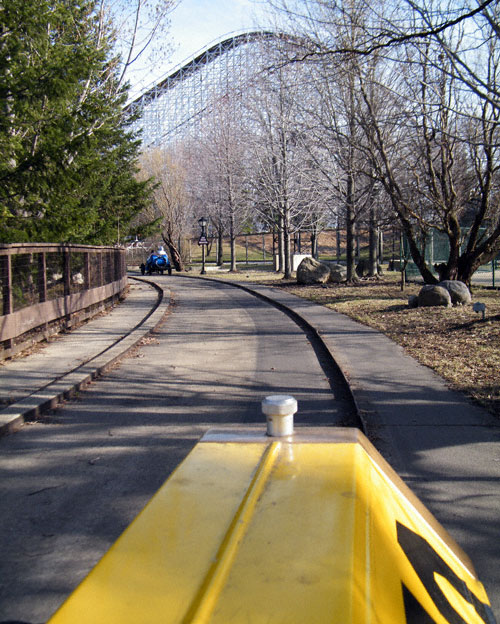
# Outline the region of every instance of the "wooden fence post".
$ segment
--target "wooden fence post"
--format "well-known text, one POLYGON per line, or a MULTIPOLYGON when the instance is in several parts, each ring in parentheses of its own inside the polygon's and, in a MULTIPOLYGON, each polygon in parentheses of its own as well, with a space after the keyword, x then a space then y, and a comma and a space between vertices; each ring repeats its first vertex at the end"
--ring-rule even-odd
POLYGON ((38 291, 39 295, 38 298, 40 303, 44 303, 47 299, 47 287, 46 264, 46 253, 42 252, 38 254, 38 291))
POLYGON ((99 281, 98 286, 102 286, 104 282, 103 275, 103 253, 99 251, 98 256, 98 279, 99 281))
MULTIPOLYGON (((1 262, 0 266, 2 271, 3 278, 2 283, 3 302, 2 303, 3 315, 7 315, 13 313, 12 273, 12 263, 11 256, 7 254, 7 255, 1 257, 1 262)), ((3 342, 4 348, 7 350, 13 348, 13 339, 8 339, 3 342)))
POLYGON ((2 268, 3 282, 2 286, 3 296, 3 315, 11 314, 13 311, 12 279, 12 264, 10 255, 1 256, 2 264, 2 268))
POLYGON ((63 250, 63 275, 64 295, 66 296, 70 295, 71 284, 70 263, 70 254, 69 250, 63 250))
POLYGON ((84 288, 86 289, 90 289, 91 287, 90 266, 90 253, 85 251, 84 256, 84 267, 83 265, 84 273, 84 288))

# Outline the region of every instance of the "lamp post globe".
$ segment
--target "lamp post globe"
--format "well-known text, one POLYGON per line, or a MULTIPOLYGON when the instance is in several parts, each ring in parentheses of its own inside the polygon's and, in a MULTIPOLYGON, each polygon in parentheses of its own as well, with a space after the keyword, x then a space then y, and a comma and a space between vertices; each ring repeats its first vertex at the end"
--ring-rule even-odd
POLYGON ((206 230, 208 223, 208 222, 207 218, 203 217, 201 217, 198 221, 198 223, 201 229, 201 236, 204 237, 205 237, 207 233, 206 230))

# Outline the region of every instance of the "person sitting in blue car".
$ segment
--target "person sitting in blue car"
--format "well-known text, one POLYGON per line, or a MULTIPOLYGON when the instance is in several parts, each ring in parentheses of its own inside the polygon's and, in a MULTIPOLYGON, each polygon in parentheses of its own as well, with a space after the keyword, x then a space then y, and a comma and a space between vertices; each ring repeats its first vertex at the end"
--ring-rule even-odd
POLYGON ((172 270, 170 262, 167 254, 163 247, 164 246, 159 246, 157 253, 152 249, 146 263, 142 263, 140 268, 143 275, 146 273, 150 275, 154 272, 159 272, 161 275, 166 269, 169 275, 171 275, 172 270))

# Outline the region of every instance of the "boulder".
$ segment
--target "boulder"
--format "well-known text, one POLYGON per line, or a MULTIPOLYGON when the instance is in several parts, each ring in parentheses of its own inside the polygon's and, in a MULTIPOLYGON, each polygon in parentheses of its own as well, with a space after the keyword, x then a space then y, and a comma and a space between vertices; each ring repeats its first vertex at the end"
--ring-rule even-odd
POLYGON ((454 280, 444 280, 437 285, 444 288, 449 292, 451 299, 452 305, 461 305, 470 304, 472 299, 471 294, 466 284, 460 281, 454 280))
POLYGON ((343 265, 336 263, 325 263, 329 268, 330 272, 329 281, 333 283, 341 283, 347 281, 347 267, 343 265))
POLYGON ((414 295, 410 295, 408 298, 408 307, 411 309, 417 308, 418 306, 418 296, 414 295))
POLYGON ((306 285, 326 283, 330 277, 330 269, 327 265, 320 262, 313 258, 305 258, 299 265, 297 269, 297 283, 306 285))
POLYGON ((427 307, 438 306, 451 307, 451 296, 447 289, 437 285, 425 285, 420 291, 418 295, 418 307, 427 307))

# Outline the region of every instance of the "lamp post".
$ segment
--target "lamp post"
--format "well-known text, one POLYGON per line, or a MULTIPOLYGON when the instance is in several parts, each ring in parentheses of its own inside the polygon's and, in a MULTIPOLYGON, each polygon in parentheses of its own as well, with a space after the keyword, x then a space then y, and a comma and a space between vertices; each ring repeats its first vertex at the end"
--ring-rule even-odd
POLYGON ((201 234, 199 239, 198 244, 202 246, 202 267, 201 274, 206 274, 205 267, 205 261, 206 247, 208 243, 206 232, 208 222, 205 217, 201 217, 198 221, 199 225, 201 229, 201 234))

